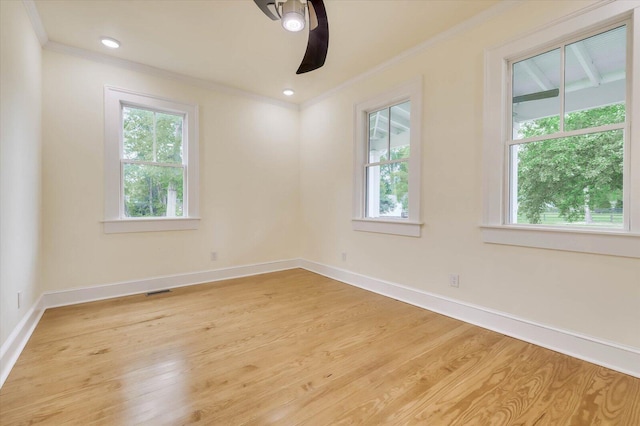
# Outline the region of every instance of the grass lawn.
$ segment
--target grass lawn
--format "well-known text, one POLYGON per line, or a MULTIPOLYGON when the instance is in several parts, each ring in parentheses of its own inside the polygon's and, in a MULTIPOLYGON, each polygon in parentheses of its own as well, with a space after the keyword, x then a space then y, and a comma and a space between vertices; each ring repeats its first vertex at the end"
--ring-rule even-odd
MULTIPOLYGON (((573 222, 569 222, 565 219, 559 216, 558 212, 548 211, 543 214, 542 219, 539 225, 546 225, 561 226, 565 225, 570 226, 600 227, 613 228, 621 228, 623 225, 623 217, 622 213, 615 212, 613 213, 592 213, 592 223, 587 224, 584 220, 573 222)), ((524 215, 518 214, 518 224, 528 224, 530 223, 524 215)))

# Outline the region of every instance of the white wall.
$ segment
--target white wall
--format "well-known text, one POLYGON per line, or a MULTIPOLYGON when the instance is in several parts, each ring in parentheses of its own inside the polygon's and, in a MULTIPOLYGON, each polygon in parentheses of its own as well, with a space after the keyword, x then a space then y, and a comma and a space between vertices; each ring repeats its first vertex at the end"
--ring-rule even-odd
POLYGON ((41 201, 41 178, 41 48, 22 3, 17 1, 0 1, 0 205, 0 344, 4 343, 14 328, 34 304, 40 293, 39 280, 41 201), (23 305, 17 309, 17 292, 23 293, 23 305))
POLYGON ((43 279, 45 292, 175 274, 209 270, 297 257, 299 250, 299 143, 299 111, 240 96, 226 94, 77 57, 45 50, 43 58, 43 233, 43 279), (202 218, 199 230, 119 234, 104 234, 102 227, 104 199, 103 188, 104 116, 103 93, 105 84, 200 105, 200 214, 202 218), (210 261, 210 251, 218 252, 217 262, 210 261))
POLYGON ((434 44, 424 51, 304 108, 301 114, 301 174, 302 236, 301 257, 310 260, 508 313, 540 323, 635 347, 640 349, 640 259, 635 259, 486 244, 482 242, 479 227, 482 207, 483 63, 485 50, 585 6, 587 2, 542 2, 518 2, 506 12, 484 23, 434 44), (418 75, 422 76, 424 85, 422 210, 425 224, 421 238, 404 237, 352 231, 351 227, 353 167, 353 105, 392 88, 418 75), (460 273, 460 289, 447 287, 449 273, 460 273), (341 260, 342 251, 348 252, 346 263, 341 260))

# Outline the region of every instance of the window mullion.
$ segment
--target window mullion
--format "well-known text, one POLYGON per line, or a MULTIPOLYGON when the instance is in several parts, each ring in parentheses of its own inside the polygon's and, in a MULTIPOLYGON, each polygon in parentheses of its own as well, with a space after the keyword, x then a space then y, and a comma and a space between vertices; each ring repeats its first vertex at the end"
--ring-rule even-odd
POLYGON ((560 132, 544 135, 524 139, 512 140, 507 141, 508 146, 525 144, 533 142, 548 140, 552 140, 569 137, 605 132, 613 130, 619 130, 627 128, 624 122, 622 123, 618 123, 582 129, 575 130, 567 132, 560 132))
POLYGON ((386 109, 388 110, 388 134, 387 140, 388 148, 388 159, 391 160, 391 107, 390 107, 386 109))
POLYGON ((125 165, 124 159, 121 159, 120 164, 120 186, 119 209, 119 217, 121 218, 125 218, 125 212, 124 185, 124 163, 125 165))
POLYGON ((368 208, 369 198, 368 183, 369 185, 368 178, 369 166, 365 165, 362 171, 363 175, 363 183, 364 181, 363 190, 363 196, 361 200, 362 204, 362 210, 364 213, 364 217, 368 217, 370 213, 369 214, 368 208))
POLYGON ((392 160, 388 160, 371 163, 365 163, 365 167, 376 166, 378 166, 392 164, 404 162, 408 162, 408 161, 410 157, 405 157, 407 158, 403 158, 392 160))
MULTIPOLYGON (((366 143, 364 155, 366 159, 364 162, 364 167, 362 171, 363 175, 363 186, 362 188, 364 196, 361 198, 362 206, 362 210, 365 217, 368 217, 370 214, 368 206, 369 206, 369 193, 368 189, 369 185, 369 170, 370 164, 368 163, 371 159, 370 155, 371 151, 371 142, 370 119, 370 112, 366 112, 366 127, 367 143, 366 143)), ((376 131, 378 123, 379 113, 380 112, 376 113, 376 117, 374 125, 374 136, 376 131)))
POLYGON ((157 162, 157 134, 156 130, 157 124, 157 114, 155 111, 153 114, 153 163, 157 162))
POLYGON ((623 212, 623 220, 625 229, 631 232, 640 234, 640 189, 638 185, 631 182, 640 182, 640 139, 638 122, 634 131, 632 131, 632 117, 637 117, 640 109, 640 82, 637 76, 640 65, 640 11, 636 8, 627 25, 627 50, 626 55, 627 59, 626 68, 627 81, 626 100, 626 116, 624 161, 623 172, 624 179, 623 184, 623 202, 626 207, 623 212))
POLYGON ((118 102, 119 107, 118 124, 118 142, 119 170, 119 179, 118 210, 118 218, 122 219, 125 217, 124 200, 124 118, 123 120, 124 112, 124 103, 118 102))
POLYGON ((566 52, 566 45, 562 45, 560 49, 560 79, 559 92, 560 102, 559 125, 559 129, 561 133, 564 133, 565 128, 564 124, 565 110, 565 90, 566 52))
POLYGON ((122 159, 122 163, 127 164, 133 164, 142 165, 155 166, 166 167, 181 168, 185 167, 185 165, 181 163, 163 163, 159 162, 145 161, 129 159, 122 159))

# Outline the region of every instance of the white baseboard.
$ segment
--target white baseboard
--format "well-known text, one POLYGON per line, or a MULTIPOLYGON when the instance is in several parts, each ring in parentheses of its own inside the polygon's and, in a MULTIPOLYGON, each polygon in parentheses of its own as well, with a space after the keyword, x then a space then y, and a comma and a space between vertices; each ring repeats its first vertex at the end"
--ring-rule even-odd
POLYGON ((43 314, 45 309, 42 305, 42 297, 40 297, 33 305, 13 330, 7 338, 0 348, 0 388, 2 387, 10 372, 16 362, 43 314))
POLYGON ((389 297, 487 329, 598 365, 636 377, 640 378, 640 349, 629 347, 578 333, 538 323, 509 314, 470 304, 412 288, 362 275, 323 264, 301 259, 300 267, 315 273, 389 297))
POLYGON ((466 303, 416 289, 362 275, 338 268, 302 259, 285 260, 206 271, 153 278, 53 292, 44 293, 14 329, 0 349, 0 386, 1 388, 39 321, 45 309, 154 291, 286 270, 300 268, 435 312, 580 359, 640 378, 640 349, 628 347, 589 336, 534 322, 505 313, 466 303))
POLYGON ((164 276, 82 288, 76 288, 62 291, 43 293, 43 307, 50 308, 76 304, 155 291, 212 282, 291 269, 299 267, 299 259, 292 259, 232 267, 214 270, 164 276))

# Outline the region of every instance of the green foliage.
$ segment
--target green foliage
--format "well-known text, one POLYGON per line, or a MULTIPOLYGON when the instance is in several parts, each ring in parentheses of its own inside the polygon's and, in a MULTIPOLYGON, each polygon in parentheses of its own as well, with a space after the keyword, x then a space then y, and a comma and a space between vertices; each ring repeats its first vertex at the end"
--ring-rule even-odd
POLYGON ((125 197, 125 213, 127 217, 162 217, 167 215, 168 191, 173 189, 176 193, 176 216, 182 216, 183 172, 182 168, 132 164, 125 164, 124 175, 125 197))
MULTIPOLYGON (((550 209, 557 209, 560 216, 569 222, 585 220, 585 206, 592 210, 598 208, 610 208, 613 202, 621 208, 623 177, 623 130, 612 131, 534 142, 517 146, 518 154, 518 195, 519 211, 531 223, 541 223, 544 213, 550 209)), ((604 107, 570 113, 565 118, 565 127, 572 130, 592 127, 624 121, 624 105, 613 105, 604 107)), ((525 138, 549 134, 558 131, 558 117, 549 117, 526 123, 520 130, 525 138)))
POLYGON ((125 159, 131 160, 135 163, 125 163, 124 172, 125 214, 129 217, 166 217, 169 194, 175 191, 176 197, 176 216, 182 216, 183 185, 182 151, 182 130, 183 120, 181 116, 127 107, 123 109, 123 150, 125 159), (151 164, 140 164, 136 161, 146 162, 151 164))
POLYGON ((182 117, 168 114, 157 113, 156 117, 157 161, 163 163, 173 163, 182 164, 182 117))
POLYGON ((152 111, 124 107, 123 110, 123 142, 124 158, 128 159, 144 161, 153 161, 154 115, 152 111))
MULTIPOLYGON (((402 161, 383 165, 381 166, 380 173, 380 213, 387 213, 395 209, 397 202, 401 203, 403 212, 408 211, 408 161, 402 161)), ((408 158, 410 147, 408 146, 391 149, 391 160, 396 160, 408 158)))

